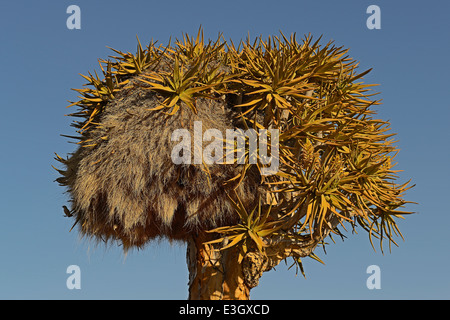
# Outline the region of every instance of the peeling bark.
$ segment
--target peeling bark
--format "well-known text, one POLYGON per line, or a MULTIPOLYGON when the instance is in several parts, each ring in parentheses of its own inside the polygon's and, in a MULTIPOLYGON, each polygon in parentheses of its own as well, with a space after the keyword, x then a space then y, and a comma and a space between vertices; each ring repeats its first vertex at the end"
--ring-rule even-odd
POLYGON ((220 252, 221 245, 214 244, 214 245, 204 243, 214 239, 210 234, 201 232, 197 235, 190 238, 188 242, 187 251, 187 263, 189 271, 189 300, 249 300, 250 287, 245 283, 243 269, 243 265, 239 262, 239 247, 234 247, 220 252))
POLYGON ((320 237, 295 237, 284 234, 264 240, 265 245, 261 253, 255 248, 245 253, 243 259, 239 263, 239 256, 243 247, 238 245, 224 250, 220 250, 227 243, 204 244, 214 239, 213 235, 202 232, 189 239, 187 249, 187 263, 189 271, 189 300, 248 300, 250 296, 250 290, 258 285, 263 273, 270 270, 284 260, 290 257, 298 258, 308 256, 315 248, 325 234, 320 237))

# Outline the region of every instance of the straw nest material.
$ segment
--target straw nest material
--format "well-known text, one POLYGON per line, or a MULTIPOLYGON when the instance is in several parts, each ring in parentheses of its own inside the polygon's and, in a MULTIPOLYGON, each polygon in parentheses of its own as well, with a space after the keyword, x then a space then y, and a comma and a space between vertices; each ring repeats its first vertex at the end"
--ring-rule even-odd
MULTIPOLYGON (((238 217, 228 200, 228 196, 238 195, 241 201, 254 205, 260 193, 260 177, 258 171, 253 169, 237 187, 237 181, 224 183, 237 176, 242 169, 242 165, 204 164, 174 164, 171 155, 173 148, 180 141, 171 141, 172 133, 178 129, 187 129, 194 138, 194 121, 201 121, 203 133, 209 129, 217 129, 226 137, 225 129, 236 129, 231 112, 224 98, 217 100, 202 98, 196 102, 197 113, 187 110, 171 115, 158 111, 149 111, 160 103, 156 93, 144 89, 137 82, 133 82, 132 87, 120 93, 105 109, 100 119, 101 127, 91 131, 89 138, 96 143, 93 147, 81 147, 65 161, 66 170, 64 176, 58 180, 66 185, 71 198, 72 205, 71 209, 82 234, 105 240, 114 239, 120 240, 125 247, 141 246, 153 238, 164 237, 175 240, 184 240, 191 232, 210 229, 219 226, 238 223, 238 217), (102 140, 107 134, 108 140, 102 140)), ((202 142, 204 147, 210 142, 202 142)))

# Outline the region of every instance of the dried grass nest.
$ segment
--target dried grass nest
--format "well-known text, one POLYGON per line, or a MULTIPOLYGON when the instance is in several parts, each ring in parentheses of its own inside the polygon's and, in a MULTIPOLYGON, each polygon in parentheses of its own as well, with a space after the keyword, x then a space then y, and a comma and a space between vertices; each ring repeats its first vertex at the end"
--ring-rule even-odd
MULTIPOLYGON (((82 235, 103 240, 119 240, 125 248, 141 247, 151 239, 165 237, 174 240, 185 240, 193 232, 212 229, 219 226, 236 224, 240 219, 229 201, 229 197, 237 197, 250 206, 255 206, 263 189, 259 172, 256 168, 250 168, 242 181, 235 179, 242 170, 242 165, 204 164, 174 164, 171 158, 172 149, 180 141, 171 141, 172 132, 177 129, 187 129, 194 138, 194 121, 201 121, 203 134, 207 129, 217 129, 226 137, 226 129, 245 128, 230 105, 232 101, 224 95, 213 98, 201 97, 196 99, 196 113, 186 107, 172 115, 156 110, 149 110, 161 105, 161 95, 147 89, 139 79, 146 75, 145 71, 128 80, 126 89, 121 88, 112 100, 107 103, 96 121, 101 124, 84 132, 83 140, 88 142, 82 144, 67 159, 57 158, 65 165, 65 170, 57 170, 63 175, 56 180, 66 187, 71 201, 70 215, 74 217, 82 235)), ((166 63, 171 62, 165 58, 153 72, 167 69, 166 63)), ((203 142, 203 149, 209 142, 203 142)))

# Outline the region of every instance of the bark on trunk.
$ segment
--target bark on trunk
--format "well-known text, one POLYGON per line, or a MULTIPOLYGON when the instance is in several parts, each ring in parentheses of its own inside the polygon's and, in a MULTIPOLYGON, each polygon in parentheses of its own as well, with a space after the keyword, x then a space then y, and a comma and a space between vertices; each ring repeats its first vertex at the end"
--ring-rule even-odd
POLYGON ((249 300, 250 290, 259 285, 259 280, 263 273, 270 270, 289 257, 296 259, 310 255, 320 241, 324 239, 340 220, 336 218, 330 222, 330 229, 325 230, 321 233, 315 233, 310 236, 300 236, 282 231, 276 236, 264 239, 263 253, 256 248, 252 248, 242 256, 242 247, 238 245, 220 251, 227 243, 204 244, 215 239, 212 233, 201 232, 190 238, 187 245, 187 263, 189 270, 189 300, 249 300))
POLYGON ((189 300, 248 300, 251 288, 246 284, 244 279, 243 264, 238 262, 239 252, 240 248, 234 247, 223 251, 219 251, 221 244, 205 245, 204 243, 214 239, 212 235, 201 231, 200 233, 190 238, 187 245, 187 263, 189 270, 189 300))

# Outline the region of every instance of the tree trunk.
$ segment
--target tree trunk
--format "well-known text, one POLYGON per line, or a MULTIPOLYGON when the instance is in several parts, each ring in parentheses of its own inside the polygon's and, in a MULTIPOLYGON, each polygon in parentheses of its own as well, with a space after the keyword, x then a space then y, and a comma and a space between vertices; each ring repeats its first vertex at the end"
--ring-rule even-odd
POLYGON ((220 244, 204 244, 214 239, 212 235, 203 231, 189 239, 187 246, 187 263, 189 271, 189 300, 249 300, 250 288, 246 283, 244 279, 243 264, 238 262, 239 252, 240 248, 236 247, 230 248, 224 251, 218 251, 223 246, 220 244))
MULTIPOLYGON (((263 273, 270 270, 288 257, 299 258, 309 256, 320 241, 328 235, 331 229, 329 229, 320 234, 314 234, 310 236, 300 236, 285 234, 281 230, 277 236, 264 239, 264 252, 260 252, 257 248, 251 248, 242 256, 242 246, 236 245, 225 250, 219 250, 228 244, 226 243, 205 244, 215 239, 212 233, 201 232, 190 237, 187 246, 187 263, 189 271, 189 300, 249 300, 250 290, 259 285, 259 280, 263 273)), ((330 226, 334 227, 340 219, 336 219, 330 226)))

